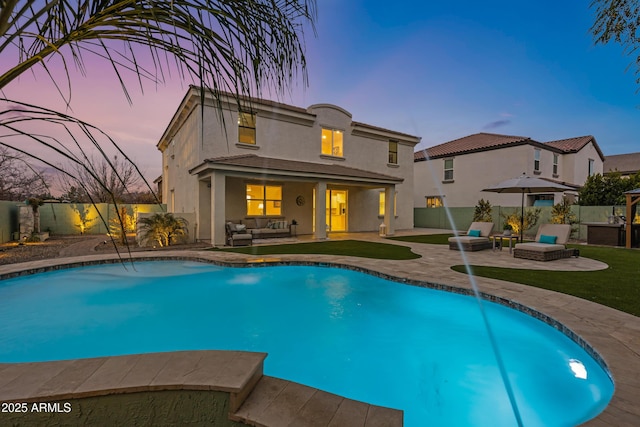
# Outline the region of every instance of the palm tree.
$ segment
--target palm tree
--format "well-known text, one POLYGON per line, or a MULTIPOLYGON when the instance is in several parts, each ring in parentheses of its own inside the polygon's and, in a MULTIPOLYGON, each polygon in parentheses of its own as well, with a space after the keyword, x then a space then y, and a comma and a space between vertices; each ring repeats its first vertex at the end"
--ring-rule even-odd
MULTIPOLYGON (((63 0, 0 0, 0 146, 4 146, 49 166, 70 177, 78 167, 100 182, 100 175, 85 153, 85 144, 92 144, 113 170, 114 166, 104 150, 106 144, 113 146, 122 158, 133 164, 116 141, 95 127, 68 114, 41 107, 35 104, 2 97, 2 90, 35 66, 42 67, 68 106, 72 106, 69 69, 70 61, 84 73, 84 56, 98 56, 111 68, 120 84, 125 97, 131 102, 125 76, 130 73, 136 77, 141 90, 144 82, 163 83, 167 75, 176 71, 182 80, 191 80, 212 93, 216 100, 222 91, 232 93, 239 103, 244 95, 260 94, 265 87, 283 95, 300 71, 306 83, 306 63, 303 44, 304 24, 313 26, 315 19, 315 0, 196 0, 176 1, 154 0, 81 0, 74 2, 63 0), (57 81, 47 62, 52 55, 61 58, 67 81, 57 81), (51 133, 35 134, 30 131, 35 125, 47 128, 51 133), (69 169, 54 159, 60 159, 71 164, 69 169), (50 154, 38 155, 43 149, 49 150, 50 154), (65 138, 55 137, 61 129, 65 138), (150 61, 143 61, 144 55, 150 55, 150 61)), ((85 184, 77 179, 77 185, 86 191, 85 184)))
POLYGON ((139 223, 141 224, 142 238, 148 241, 155 241, 162 247, 171 245, 178 237, 187 235, 188 231, 187 227, 188 223, 184 218, 176 217, 170 213, 157 213, 151 216, 139 219, 139 223))

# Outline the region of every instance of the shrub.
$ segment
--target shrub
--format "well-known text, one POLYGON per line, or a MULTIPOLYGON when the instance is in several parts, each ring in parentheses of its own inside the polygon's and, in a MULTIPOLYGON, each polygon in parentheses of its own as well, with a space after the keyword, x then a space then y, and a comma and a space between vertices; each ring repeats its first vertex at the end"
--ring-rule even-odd
POLYGON ((135 216, 130 214, 125 206, 121 206, 116 213, 116 215, 110 220, 109 225, 109 231, 111 235, 120 240, 120 244, 126 244, 126 234, 136 231, 136 223, 135 216))
POLYGON ((474 212, 473 221, 488 222, 492 222, 492 207, 489 201, 485 201, 484 199, 480 199, 475 207, 474 212))
POLYGON ((578 219, 576 215, 572 212, 571 208, 571 204, 565 195, 560 203, 554 205, 551 212, 551 223, 556 224, 570 224, 572 232, 576 231, 577 227, 574 227, 574 224, 578 223, 578 219))
POLYGON ((149 217, 139 219, 141 225, 142 237, 147 240, 157 242, 160 247, 172 245, 177 237, 185 236, 189 233, 187 227, 188 223, 184 218, 176 217, 171 213, 157 213, 149 217))
MULTIPOLYGON (((524 231, 528 230, 535 226, 540 218, 541 208, 526 208, 524 212, 524 231)), ((521 233, 520 229, 522 216, 521 217, 520 209, 516 211, 509 214, 505 212, 501 214, 503 221, 503 223, 511 225, 513 231, 517 234, 521 233)))

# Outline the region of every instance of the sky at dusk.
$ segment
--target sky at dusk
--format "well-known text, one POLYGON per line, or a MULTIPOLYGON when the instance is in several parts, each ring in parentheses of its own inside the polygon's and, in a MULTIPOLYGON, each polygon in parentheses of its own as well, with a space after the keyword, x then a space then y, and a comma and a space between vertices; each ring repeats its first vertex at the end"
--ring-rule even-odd
MULTIPOLYGON (((595 46, 589 30, 594 18, 586 0, 524 2, 502 1, 437 1, 318 0, 317 36, 308 29, 304 32, 307 48, 309 84, 306 88, 301 80, 294 84, 291 94, 276 100, 302 107, 318 103, 333 103, 352 113, 353 120, 420 136, 423 142, 417 148, 424 148, 478 132, 487 132, 527 136, 541 142, 593 134, 605 155, 640 152, 640 97, 632 70, 626 70, 633 58, 624 56, 619 45, 595 46)), ((74 72, 70 113, 99 127, 113 137, 151 181, 161 174, 161 157, 155 146, 191 82, 183 82, 174 74, 163 86, 144 84, 144 94, 134 83, 130 87, 134 105, 129 105, 107 63, 87 56, 87 76, 74 72)), ((3 94, 8 98, 64 110, 60 97, 44 73, 36 70, 11 83, 3 94)))

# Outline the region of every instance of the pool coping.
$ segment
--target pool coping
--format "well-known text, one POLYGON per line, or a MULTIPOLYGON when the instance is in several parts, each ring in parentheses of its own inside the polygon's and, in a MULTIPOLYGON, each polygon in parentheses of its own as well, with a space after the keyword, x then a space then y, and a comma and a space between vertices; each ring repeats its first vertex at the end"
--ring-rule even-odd
MULTIPOLYGON (((613 376, 615 387, 614 394, 608 406, 597 416, 583 425, 592 426, 611 426, 636 425, 640 415, 640 363, 639 346, 640 318, 591 302, 567 295, 503 281, 477 278, 482 295, 489 300, 523 311, 549 324, 567 335, 588 351, 613 376)), ((265 256, 258 257, 247 255, 205 251, 176 251, 163 253, 151 252, 137 252, 130 257, 135 260, 179 260, 198 261, 238 267, 254 267, 268 265, 319 265, 360 271, 397 282, 466 294, 472 293, 467 279, 461 281, 463 274, 457 273, 455 284, 445 284, 413 278, 405 269, 397 268, 397 260, 388 265, 380 260, 361 259, 353 257, 289 255, 265 256)), ((0 280, 40 272, 107 263, 119 263, 123 261, 111 253, 66 259, 55 259, 0 267, 0 280)))

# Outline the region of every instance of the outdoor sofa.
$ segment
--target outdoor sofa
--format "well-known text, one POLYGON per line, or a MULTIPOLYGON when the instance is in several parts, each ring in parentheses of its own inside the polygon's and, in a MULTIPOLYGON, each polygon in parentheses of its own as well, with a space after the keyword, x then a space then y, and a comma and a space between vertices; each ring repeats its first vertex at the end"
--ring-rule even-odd
POLYGON ((231 223, 237 226, 238 224, 245 227, 239 227, 251 235, 253 239, 258 239, 282 237, 287 237, 291 236, 291 227, 288 221, 283 218, 285 217, 274 217, 270 218, 248 218, 240 220, 227 220, 227 224, 231 223))
POLYGON ((472 222, 466 234, 456 237, 450 237, 448 240, 450 250, 460 250, 460 245, 464 251, 475 251, 492 248, 492 246, 489 238, 494 226, 494 222, 472 222))
POLYGON ((514 258, 528 259, 540 261, 548 261, 571 257, 575 255, 575 251, 566 249, 566 245, 571 233, 571 225, 567 224, 541 224, 538 229, 536 236, 535 242, 519 243, 515 245, 514 254, 514 258))

